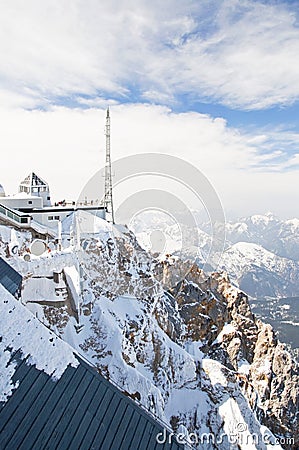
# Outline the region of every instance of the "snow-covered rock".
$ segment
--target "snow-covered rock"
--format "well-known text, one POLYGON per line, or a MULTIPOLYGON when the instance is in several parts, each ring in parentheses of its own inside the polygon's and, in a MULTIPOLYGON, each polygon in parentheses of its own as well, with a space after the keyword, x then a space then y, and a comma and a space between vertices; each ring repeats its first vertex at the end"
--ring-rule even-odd
MULTIPOLYGON (((276 441, 268 427, 275 433, 277 439, 284 435, 290 436, 294 431, 294 446, 298 445, 298 418, 295 413, 297 406, 298 390, 296 367, 284 347, 275 340, 266 338, 263 326, 251 312, 246 294, 232 285, 226 273, 218 272, 207 275, 193 262, 168 257, 155 259, 142 249, 131 232, 125 228, 101 226, 101 222, 97 222, 96 234, 85 233, 79 241, 74 238, 74 245, 60 252, 52 252, 27 262, 18 256, 8 259, 26 277, 30 276, 47 277, 52 282, 53 272, 68 267, 66 272, 71 281, 73 293, 77 296, 78 314, 74 315, 69 307, 38 305, 38 317, 110 380, 119 386, 122 390, 176 430, 183 430, 191 443, 196 443, 198 448, 213 449, 281 448, 270 445, 269 440, 276 441)), ((15 387, 5 384, 6 392, 15 387)))

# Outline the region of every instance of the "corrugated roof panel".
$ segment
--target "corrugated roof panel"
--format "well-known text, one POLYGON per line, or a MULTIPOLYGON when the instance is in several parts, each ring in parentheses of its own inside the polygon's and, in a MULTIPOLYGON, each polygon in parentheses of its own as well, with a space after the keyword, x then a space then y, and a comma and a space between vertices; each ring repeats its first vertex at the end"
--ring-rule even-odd
POLYGON ((128 426, 134 412, 133 408, 128 404, 119 424, 116 434, 112 436, 113 438, 111 442, 111 446, 110 449, 113 450, 119 450, 120 448, 120 443, 122 443, 126 432, 128 430, 128 426))
MULTIPOLYGON (((82 384, 82 395, 81 399, 77 398, 73 398, 59 423, 59 428, 58 426, 55 431, 56 435, 54 440, 53 437, 49 443, 58 449, 66 450, 73 439, 75 433, 82 419, 85 415, 92 398, 98 386, 97 380, 90 373, 86 373, 86 375, 82 384)), ((81 385, 80 390, 81 392, 81 385)))
MULTIPOLYGON (((10 419, 18 407, 23 398, 26 394, 29 387, 38 375, 38 374, 33 366, 29 366, 23 360, 18 367, 12 379, 14 382, 19 381, 19 387, 14 391, 13 396, 9 398, 9 402, 3 402, 1 405, 1 410, 0 414, 2 414, 2 409, 6 408, 5 409, 5 414, 0 422, 0 434, 5 426, 6 422, 4 418, 10 419), (30 369, 28 371, 28 366, 30 369), (16 378, 19 376, 21 378, 16 378), (22 387, 22 389, 19 388, 22 387)), ((1 441, 1 433, 0 435, 0 443, 1 441)))
MULTIPOLYGON (((83 377, 76 391, 75 395, 71 396, 70 397, 65 409, 60 420, 59 420, 58 424, 55 429, 55 436, 59 436, 59 435, 62 430, 62 434, 72 423, 72 420, 76 413, 79 408, 82 412, 84 411, 85 401, 86 397, 89 392, 88 390, 90 386, 92 379, 92 374, 85 372, 83 377)), ((59 442, 60 438, 57 438, 55 441, 59 442)))
POLYGON ((156 438, 156 435, 158 431, 156 429, 156 433, 154 430, 154 427, 152 423, 148 422, 147 423, 143 433, 141 444, 141 448, 144 448, 142 449, 146 450, 148 443, 152 436, 153 434, 156 438))
POLYGON ((51 413, 55 409, 59 399, 64 390, 68 389, 68 388, 75 376, 75 371, 72 367, 68 367, 61 378, 55 383, 51 378, 51 382, 54 386, 54 390, 50 394, 50 395, 43 405, 41 409, 34 408, 31 427, 28 434, 23 441, 18 450, 28 450, 32 444, 32 442, 35 442, 42 431, 51 413))
POLYGON ((120 396, 115 393, 114 394, 110 402, 107 406, 105 414, 103 416, 100 426, 99 426, 93 442, 92 444, 92 448, 102 448, 102 444, 106 437, 112 430, 113 434, 114 432, 110 426, 112 419, 118 408, 120 401, 120 396))
MULTIPOLYGON (((125 413, 127 406, 127 402, 123 399, 118 399, 118 403, 116 408, 113 412, 113 408, 109 409, 108 413, 105 417, 106 423, 106 428, 103 432, 97 444, 102 447, 110 449, 114 436, 118 436, 119 430, 119 425, 125 413)), ((119 436, 118 439, 119 441, 119 436)))
POLYGON ((74 437, 73 442, 74 448, 80 448, 80 444, 84 441, 88 447, 91 443, 96 433, 97 427, 99 426, 99 422, 94 415, 94 411, 101 407, 101 403, 103 399, 104 395, 108 388, 104 383, 100 383, 102 384, 98 387, 91 404, 90 403, 89 408, 86 412, 78 428, 74 437))
MULTIPOLYGON (((80 365, 76 368, 69 366, 58 381, 54 381, 51 377, 25 362, 18 353, 13 358, 18 364, 17 369, 11 380, 15 383, 19 379, 19 386, 4 404, 0 410, 0 448, 7 450, 28 450, 32 449, 69 450, 81 449, 86 450, 98 449, 125 450, 131 449, 138 450, 155 449, 157 434, 163 432, 163 427, 151 416, 83 361, 79 357, 80 365)), ((170 445, 158 444, 159 450, 184 448, 175 444, 170 445)))
POLYGON ((141 416, 137 426, 134 433, 133 438, 130 445, 131 448, 143 449, 145 450, 147 445, 147 440, 146 443, 143 441, 143 437, 147 422, 146 418, 143 416, 141 416))
MULTIPOLYGON (((41 375, 41 372, 35 370, 35 371, 30 370, 25 378, 18 388, 14 392, 11 398, 13 400, 9 404, 13 403, 11 410, 9 412, 9 416, 6 415, 7 411, 5 405, 1 412, 1 422, 5 422, 6 424, 0 435, 0 448, 8 448, 7 445, 9 441, 15 433, 17 426, 18 428, 23 416, 30 408, 31 404, 31 400, 30 396, 32 388, 33 392, 36 386, 36 382, 41 375), (25 407, 21 407, 24 403, 25 407)), ((19 429, 18 433, 22 431, 19 429)))
POLYGON ((37 402, 45 391, 46 391, 50 394, 54 384, 44 372, 40 372, 40 375, 36 379, 31 388, 28 390, 26 395, 23 400, 24 408, 19 407, 13 420, 18 423, 19 432, 15 433, 14 426, 12 429, 12 433, 9 441, 7 444, 9 447, 17 449, 28 434, 30 430, 32 421, 32 416, 35 412, 36 406, 36 400, 37 402))
POLYGON ((19 433, 11 440, 10 445, 16 448, 20 448, 22 446, 27 445, 25 441, 28 436, 30 436, 30 440, 32 440, 33 436, 32 432, 37 418, 41 412, 43 407, 49 400, 54 390, 55 384, 51 379, 48 379, 40 392, 31 408, 28 410, 26 415, 23 420, 19 425, 23 432, 24 433, 19 433))
POLYGON ((124 437, 119 448, 122 450, 126 450, 126 449, 130 448, 131 441, 133 440, 134 434, 141 416, 139 415, 135 408, 134 411, 129 423, 124 437))
POLYGON ((82 441, 86 442, 86 433, 89 433, 89 427, 91 423, 93 417, 92 413, 88 410, 87 410, 84 415, 77 427, 74 431, 74 435, 71 444, 66 448, 81 448, 81 445, 82 441))
POLYGON ((68 405, 72 398, 76 396, 77 392, 80 393, 80 385, 86 373, 86 369, 80 364, 77 369, 74 377, 72 381, 68 386, 68 387, 61 392, 56 392, 54 400, 56 400, 55 405, 46 412, 47 420, 44 420, 44 426, 35 442, 32 442, 32 447, 39 449, 40 448, 44 449, 49 448, 47 445, 49 441, 53 438, 55 438, 56 430, 63 415, 68 405))
MULTIPOLYGON (((103 383, 100 384, 99 389, 107 388, 103 397, 99 405, 95 407, 94 412, 93 418, 90 424, 88 431, 85 436, 84 441, 88 448, 92 449, 93 448, 92 444, 98 429, 101 423, 101 420, 105 413, 108 407, 110 400, 113 396, 113 393, 110 388, 103 383)), ((91 411, 92 413, 92 408, 91 411)))
POLYGON ((0 283, 14 296, 16 295, 21 287, 22 280, 22 276, 1 257, 0 258, 0 283))
MULTIPOLYGON (((152 435, 148 437, 147 445, 145 448, 145 450, 155 450, 157 447, 159 450, 162 448, 164 450, 167 448, 169 448, 169 444, 167 443, 164 444, 164 447, 163 445, 158 443, 156 439, 157 438, 157 434, 162 432, 163 434, 163 430, 161 429, 156 432, 157 433, 152 433, 152 435)), ((171 447, 173 450, 181 448, 175 445, 174 447, 171 447)), ((172 443, 172 438, 171 441, 172 443)))

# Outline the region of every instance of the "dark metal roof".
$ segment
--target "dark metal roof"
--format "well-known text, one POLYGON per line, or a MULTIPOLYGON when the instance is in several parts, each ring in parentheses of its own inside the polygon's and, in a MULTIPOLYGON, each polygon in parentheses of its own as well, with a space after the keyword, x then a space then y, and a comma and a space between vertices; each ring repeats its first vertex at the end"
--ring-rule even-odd
POLYGON ((77 368, 69 366, 58 381, 55 381, 43 371, 38 370, 32 365, 26 364, 19 351, 12 356, 11 361, 17 362, 17 368, 12 378, 14 384, 18 379, 19 385, 5 403, 0 403, 0 449, 11 450, 49 449, 72 450, 123 450, 127 449, 138 450, 170 450, 184 449, 183 445, 177 443, 176 438, 172 437, 169 443, 161 444, 156 441, 157 434, 163 432, 163 426, 134 402, 100 375, 90 366, 78 357, 80 363, 77 368))
POLYGON ((14 296, 18 293, 21 287, 22 280, 22 276, 14 269, 1 257, 0 258, 0 282, 5 288, 7 290, 14 296))

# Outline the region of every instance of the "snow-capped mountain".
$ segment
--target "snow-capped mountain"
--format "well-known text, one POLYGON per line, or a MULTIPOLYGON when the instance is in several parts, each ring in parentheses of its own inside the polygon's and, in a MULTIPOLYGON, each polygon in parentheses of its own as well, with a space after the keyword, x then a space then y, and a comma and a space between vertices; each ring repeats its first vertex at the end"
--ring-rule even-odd
MULTIPOLYGON (((22 301, 37 318, 84 357, 106 377, 118 385, 123 391, 174 429, 183 431, 190 442, 204 449, 266 449, 281 448, 279 443, 285 437, 283 448, 295 448, 299 445, 298 390, 298 369, 284 345, 278 342, 271 326, 263 323, 252 314, 246 294, 232 285, 226 272, 215 272, 207 275, 193 262, 170 256, 156 259, 140 247, 134 235, 123 226, 112 226, 98 218, 93 220, 93 232, 83 229, 80 236, 73 236, 75 228, 69 223, 70 234, 64 230, 64 245, 61 251, 52 251, 26 261, 23 257, 32 239, 28 233, 13 233, 6 227, 1 227, 1 255, 10 255, 6 260, 24 276, 22 301), (15 253, 10 252, 11 239, 18 243, 15 253)), ((73 223, 83 224, 87 217, 77 217, 75 212, 73 223)))
POLYGON ((199 223, 197 228, 187 226, 183 221, 179 225, 168 223, 163 216, 158 214, 149 214, 132 227, 141 245, 148 250, 153 250, 153 243, 151 239, 153 231, 157 234, 159 230, 163 238, 163 246, 156 246, 161 254, 171 253, 183 259, 189 259, 197 263, 200 267, 205 264, 206 269, 223 269, 228 272, 232 282, 248 293, 251 297, 290 297, 299 295, 299 219, 281 221, 270 213, 263 215, 254 215, 235 222, 229 222, 225 223, 226 239, 223 253, 210 254, 211 246, 211 223, 199 223))
POLYGON ((271 213, 268 213, 264 215, 255 215, 241 219, 235 222, 228 222, 226 225, 227 240, 232 243, 243 242, 251 242, 262 246, 269 251, 281 257, 284 257, 295 261, 299 261, 299 219, 296 218, 288 220, 280 220, 271 213))
POLYGON ((187 225, 185 218, 181 217, 181 224, 169 223, 169 219, 161 214, 149 213, 143 217, 138 217, 132 227, 141 245, 148 250, 153 251, 151 239, 152 231, 158 236, 158 229, 163 236, 164 248, 159 247, 162 255, 169 252, 184 260, 190 260, 209 271, 218 270, 226 270, 232 283, 249 294, 252 307, 259 317, 273 325, 282 340, 292 346, 294 354, 298 354, 299 341, 297 332, 299 320, 298 303, 297 299, 299 287, 299 223, 299 219, 280 220, 270 213, 263 215, 255 215, 232 222, 226 222, 226 240, 223 253, 211 253, 211 223, 203 222, 201 217, 194 213, 197 223, 196 228, 187 225))
POLYGON ((299 263, 292 260, 278 256, 259 245, 249 242, 238 242, 224 251, 220 261, 220 268, 227 270, 233 280, 245 291, 252 297, 266 297, 264 296, 278 297, 299 296, 299 263))

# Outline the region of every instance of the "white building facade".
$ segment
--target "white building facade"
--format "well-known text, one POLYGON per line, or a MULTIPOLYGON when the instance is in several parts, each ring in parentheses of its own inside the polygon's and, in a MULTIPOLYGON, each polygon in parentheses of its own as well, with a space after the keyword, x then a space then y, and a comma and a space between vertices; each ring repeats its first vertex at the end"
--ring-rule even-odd
MULTIPOLYGON (((19 193, 12 196, 6 196, 2 185, 0 185, 0 204, 14 212, 21 214, 25 213, 30 215, 32 219, 40 224, 55 230, 56 231, 58 227, 58 223, 62 221, 75 211, 81 210, 86 211, 99 217, 106 220, 106 211, 104 207, 93 204, 92 201, 83 205, 77 205, 73 202, 68 204, 65 202, 52 206, 49 186, 47 182, 33 172, 32 172, 19 184, 19 193)), ((3 211, 7 214, 10 214, 10 211, 3 211)))

